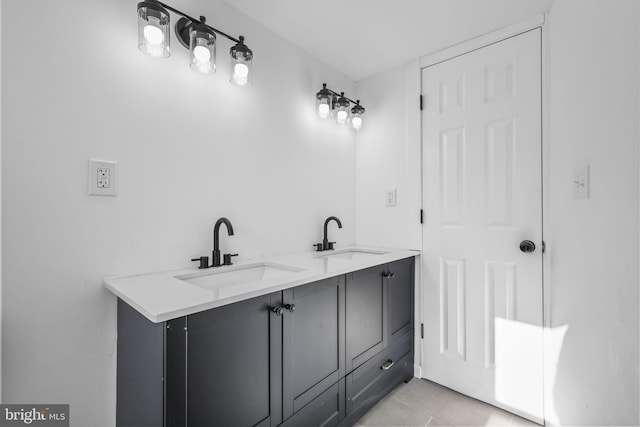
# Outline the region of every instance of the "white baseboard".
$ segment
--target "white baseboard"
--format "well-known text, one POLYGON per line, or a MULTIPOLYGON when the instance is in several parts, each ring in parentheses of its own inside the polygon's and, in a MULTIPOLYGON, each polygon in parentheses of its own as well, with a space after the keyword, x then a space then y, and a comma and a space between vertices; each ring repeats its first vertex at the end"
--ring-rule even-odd
POLYGON ((421 365, 415 364, 414 365, 414 377, 418 378, 422 378, 422 370, 421 365))

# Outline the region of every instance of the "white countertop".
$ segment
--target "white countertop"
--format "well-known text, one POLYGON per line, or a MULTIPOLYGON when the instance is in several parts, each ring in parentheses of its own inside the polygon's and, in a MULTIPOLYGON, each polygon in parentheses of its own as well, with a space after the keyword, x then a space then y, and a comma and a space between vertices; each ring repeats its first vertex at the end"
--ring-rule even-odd
POLYGON ((421 252, 412 250, 358 246, 320 252, 309 252, 242 261, 229 266, 205 269, 194 268, 137 275, 133 276, 107 278, 103 280, 104 286, 151 321, 157 323, 281 290, 410 257, 418 256, 421 252), (248 273, 261 271, 260 266, 266 266, 266 270, 276 272, 259 279, 253 274, 246 274, 246 279, 236 279, 234 284, 214 286, 208 289, 189 282, 207 281, 211 277, 224 277, 215 275, 242 271, 248 273))

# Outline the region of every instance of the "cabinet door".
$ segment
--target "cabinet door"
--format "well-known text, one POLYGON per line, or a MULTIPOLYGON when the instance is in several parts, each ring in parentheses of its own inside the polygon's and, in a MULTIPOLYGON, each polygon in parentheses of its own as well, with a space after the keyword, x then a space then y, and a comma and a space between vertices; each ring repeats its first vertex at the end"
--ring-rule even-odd
POLYGON ((187 426, 275 426, 281 422, 281 318, 270 311, 271 307, 280 305, 280 293, 276 293, 187 316, 186 374, 187 404, 187 426))
POLYGON ((337 426, 341 420, 345 418, 345 396, 344 398, 345 383, 344 378, 337 383, 330 387, 284 422, 281 427, 302 427, 300 426, 311 427, 317 426, 328 427, 337 426))
POLYGON ((161 426, 163 422, 164 374, 164 324, 151 322, 122 300, 118 298, 117 313, 117 383, 116 427, 144 427, 161 426))
POLYGON ((301 286, 283 291, 283 305, 295 304, 295 311, 284 310, 283 317, 283 420, 288 418, 341 379, 345 373, 344 316, 344 276, 339 276, 301 286))
POLYGON ((386 343, 386 317, 384 311, 387 295, 387 284, 383 276, 386 271, 386 264, 351 273, 346 276, 346 354, 347 372, 352 371, 383 349, 386 343))
POLYGON ((387 298, 388 316, 388 327, 389 341, 388 345, 392 344, 413 328, 414 318, 414 257, 402 260, 388 264, 388 271, 393 274, 388 280, 387 298))

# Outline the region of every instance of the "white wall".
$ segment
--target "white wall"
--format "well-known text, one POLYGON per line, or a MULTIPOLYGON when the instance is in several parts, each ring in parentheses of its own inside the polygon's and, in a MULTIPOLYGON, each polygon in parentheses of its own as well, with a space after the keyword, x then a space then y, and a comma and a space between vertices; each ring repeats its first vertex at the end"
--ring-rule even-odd
MULTIPOLYGON (((545 234, 548 252, 547 314, 548 336, 546 373, 551 374, 547 379, 546 414, 551 425, 635 425, 639 424, 639 271, 639 149, 639 18, 638 3, 634 0, 556 0, 552 8, 548 30, 547 99, 549 123, 545 124, 550 140, 545 143, 547 195, 545 234), (573 168, 586 163, 591 165, 591 199, 574 201, 572 194, 573 168)), ((402 204, 417 191, 403 170, 415 162, 414 154, 420 143, 419 128, 406 105, 411 105, 413 95, 406 88, 416 87, 405 67, 398 67, 357 83, 358 96, 367 107, 367 124, 357 136, 356 174, 357 190, 357 242, 383 245, 409 245, 411 232, 407 227, 410 211, 402 204), (384 208, 383 190, 394 186, 398 187, 398 208, 384 208)))
POLYGON ((546 236, 551 269, 551 328, 568 327, 561 349, 551 398, 558 418, 550 421, 566 425, 635 425, 639 424, 638 405, 638 335, 638 230, 638 142, 639 138, 638 63, 638 3, 634 0, 557 0, 550 12, 550 191, 549 218, 546 236), (586 163, 591 165, 591 199, 574 201, 572 193, 573 168, 586 163))
MULTIPOLYGON (((356 92, 366 109, 362 127, 356 138, 356 242, 361 245, 422 249, 422 238, 419 214, 421 207, 421 187, 420 112, 419 108, 420 78, 419 64, 417 60, 356 83, 356 92), (385 203, 385 190, 397 189, 396 207, 387 207, 385 203)), ((416 334, 414 365, 415 376, 420 376, 421 345, 416 334)), ((421 289, 417 288, 415 298, 415 323, 419 324, 422 318, 421 303, 421 289)), ((416 280, 420 282, 420 267, 416 264, 416 280)))
POLYGON ((64 2, 3 0, 2 27, 6 35, 2 52, 2 106, 3 344, 3 400, 7 403, 71 403, 72 426, 112 426, 115 422, 116 324, 115 298, 101 286, 103 276, 137 273, 188 265, 191 257, 211 254, 213 221, 225 215, 234 223, 235 237, 221 237, 222 250, 240 252, 239 260, 266 254, 311 250, 311 244, 322 239, 322 221, 331 214, 340 217, 345 228, 332 231, 339 246, 355 243, 355 136, 351 130, 315 119, 314 94, 325 80, 332 88, 354 94, 354 83, 235 11, 220 0, 174 0, 170 4, 190 14, 208 16, 211 24, 232 34, 244 34, 255 55, 254 86, 246 91, 228 84, 228 41, 219 38, 218 73, 209 78, 190 71, 187 52, 172 38, 172 56, 165 60, 150 58, 137 51, 136 2, 97 0, 69 0, 64 2), (87 161, 89 157, 120 162, 119 196, 114 198, 87 196, 87 161))
POLYGON ((420 112, 419 107, 420 77, 418 60, 357 82, 357 93, 366 109, 362 127, 356 138, 356 238, 357 244, 421 249, 421 229, 419 211, 421 207, 420 146, 410 142, 420 138, 420 112), (385 203, 385 191, 397 189, 396 207, 387 207, 385 203))

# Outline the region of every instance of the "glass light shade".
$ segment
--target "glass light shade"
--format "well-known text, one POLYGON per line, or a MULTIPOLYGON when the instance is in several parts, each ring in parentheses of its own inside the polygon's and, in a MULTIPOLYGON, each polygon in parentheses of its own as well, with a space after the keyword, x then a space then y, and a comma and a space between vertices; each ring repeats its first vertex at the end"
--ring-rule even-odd
POLYGON ((240 86, 251 86, 253 52, 244 43, 244 36, 239 36, 239 42, 230 49, 231 62, 230 63, 231 67, 230 74, 231 75, 230 82, 235 85, 240 86))
POLYGON ((356 105, 351 109, 351 113, 352 117, 351 122, 352 127, 357 131, 361 129, 362 123, 362 115, 363 115, 365 111, 364 107, 361 106, 359 100, 357 100, 356 105))
POLYGON ((362 124, 362 118, 358 115, 359 116, 352 117, 351 124, 352 122, 352 126, 355 130, 359 130, 361 128, 362 124))
POLYGON ((195 71, 205 74, 211 74, 216 72, 216 35, 208 26, 195 22, 192 26, 190 33, 190 41, 189 46, 191 54, 190 57, 190 67, 195 71))
POLYGON ((170 20, 169 13, 157 3, 150 1, 138 3, 138 18, 139 40, 138 46, 141 51, 153 57, 165 58, 170 56, 170 35, 169 28, 170 20))
POLYGON ((331 106, 330 117, 334 119, 336 118, 336 110, 338 97, 336 95, 332 95, 331 100, 331 106))
POLYGON ((330 106, 326 102, 322 102, 317 105, 318 111, 318 115, 322 118, 328 118, 330 115, 330 106))
POLYGON ((316 94, 316 111, 319 117, 325 119, 330 117, 332 108, 332 93, 326 88, 326 84, 323 84, 323 88, 318 92, 316 94))
POLYGON ((348 120, 350 102, 344 97, 343 91, 340 96, 335 103, 335 116, 337 124, 346 124, 348 120))

